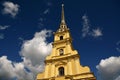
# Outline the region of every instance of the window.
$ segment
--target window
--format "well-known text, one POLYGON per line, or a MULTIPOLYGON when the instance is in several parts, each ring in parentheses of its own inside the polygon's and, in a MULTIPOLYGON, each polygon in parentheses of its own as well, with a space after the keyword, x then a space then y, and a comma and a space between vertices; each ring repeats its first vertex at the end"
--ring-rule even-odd
POLYGON ((60 55, 63 55, 64 54, 64 50, 62 49, 60 49, 59 52, 60 55))
POLYGON ((61 67, 57 70, 59 70, 59 76, 64 76, 64 69, 65 68, 61 67))
POLYGON ((63 40, 63 36, 60 36, 60 40, 63 40))

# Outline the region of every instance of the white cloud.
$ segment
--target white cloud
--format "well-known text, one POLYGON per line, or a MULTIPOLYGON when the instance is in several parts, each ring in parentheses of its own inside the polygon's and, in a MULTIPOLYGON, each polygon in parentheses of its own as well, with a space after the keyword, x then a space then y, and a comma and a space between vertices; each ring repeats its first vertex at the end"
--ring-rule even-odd
POLYGON ((115 79, 116 80, 120 80, 120 76, 115 79))
POLYGON ((7 80, 13 78, 15 75, 12 63, 11 61, 7 59, 7 56, 2 56, 0 59, 0 78, 3 78, 1 79, 6 78, 7 80))
POLYGON ((12 3, 14 2, 7 1, 3 3, 4 9, 3 10, 3 14, 8 14, 12 16, 14 18, 18 13, 19 9, 19 5, 17 4, 12 3))
POLYGON ((10 26, 6 25, 4 26, 0 25, 0 30, 4 30, 8 28, 10 26))
POLYGON ((25 67, 23 63, 22 62, 20 63, 16 63, 11 61, 7 59, 7 56, 4 56, 0 57, 0 80, 14 80, 14 78, 17 78, 17 80, 33 80, 33 78, 32 75, 33 77, 32 73, 28 73, 25 69, 25 67))
POLYGON ((93 37, 99 37, 103 35, 102 30, 99 28, 95 29, 94 28, 91 34, 93 37))
POLYGON ((89 23, 88 17, 85 15, 82 16, 83 22, 82 35, 82 37, 87 37, 85 36, 89 35, 90 24, 89 23))
POLYGON ((50 42, 49 44, 46 40, 46 38, 51 36, 51 31, 49 30, 43 30, 40 32, 36 32, 33 38, 34 39, 24 41, 23 45, 22 45, 20 53, 21 57, 24 60, 21 62, 16 62, 16 63, 12 61, 7 59, 7 56, 4 56, 0 57, 0 80, 14 80, 16 77, 16 80, 35 80, 36 74, 42 71, 43 71, 44 67, 44 63, 45 57, 51 53, 52 46, 50 42))
POLYGON ((14 63, 14 71, 13 75, 15 72, 15 78, 16 76, 17 80, 33 80, 34 76, 33 78, 33 73, 32 72, 28 72, 25 68, 25 66, 22 62, 20 63, 14 63))
POLYGON ((98 70, 99 76, 101 79, 99 80, 120 80, 120 56, 118 57, 110 57, 106 59, 102 59, 99 64, 99 65, 96 66, 96 67, 98 70))
POLYGON ((43 70, 43 68, 40 68, 44 66, 44 60, 47 55, 50 54, 52 47, 51 43, 47 43, 46 40, 46 38, 50 36, 51 32, 50 30, 43 30, 43 31, 35 33, 34 38, 30 40, 25 41, 23 45, 22 44, 22 48, 21 52, 20 52, 23 57, 24 63, 27 67, 35 73, 37 73, 43 70))
POLYGON ((90 22, 87 15, 83 15, 82 18, 83 22, 82 35, 83 39, 84 38, 88 36, 95 37, 95 38, 98 37, 102 36, 103 34, 101 29, 100 28, 92 29, 91 26, 90 22))
POLYGON ((4 39, 4 34, 0 33, 0 39, 4 39))

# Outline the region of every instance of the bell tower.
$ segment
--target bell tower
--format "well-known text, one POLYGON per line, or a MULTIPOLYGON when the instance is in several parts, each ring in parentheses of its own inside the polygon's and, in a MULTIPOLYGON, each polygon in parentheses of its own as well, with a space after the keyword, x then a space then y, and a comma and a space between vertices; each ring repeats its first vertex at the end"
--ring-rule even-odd
POLYGON ((54 42, 52 44, 53 46, 52 51, 50 55, 46 57, 45 64, 45 69, 43 73, 39 73, 37 76, 36 80, 96 80, 96 79, 88 66, 82 66, 79 61, 80 57, 78 53, 76 49, 75 51, 72 45, 72 39, 69 28, 67 26, 65 20, 64 9, 64 5, 62 4, 61 18, 61 22, 59 28, 55 33, 54 31, 54 42))

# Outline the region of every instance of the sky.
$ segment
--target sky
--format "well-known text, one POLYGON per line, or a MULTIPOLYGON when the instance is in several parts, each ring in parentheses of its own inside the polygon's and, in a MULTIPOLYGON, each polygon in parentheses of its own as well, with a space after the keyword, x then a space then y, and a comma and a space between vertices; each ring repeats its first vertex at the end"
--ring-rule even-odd
POLYGON ((80 64, 84 66, 89 66, 91 70, 95 75, 97 78, 97 80, 120 80, 120 1, 118 0, 73 0, 40 0, 34 1, 36 0, 0 0, 0 80, 34 80, 37 73, 42 72, 44 69, 44 61, 46 56, 50 54, 52 47, 51 42, 52 44, 54 36, 52 33, 56 31, 59 27, 61 18, 61 5, 64 4, 65 16, 65 20, 67 25, 70 30, 73 40, 73 46, 75 50, 77 50, 80 56, 80 64))

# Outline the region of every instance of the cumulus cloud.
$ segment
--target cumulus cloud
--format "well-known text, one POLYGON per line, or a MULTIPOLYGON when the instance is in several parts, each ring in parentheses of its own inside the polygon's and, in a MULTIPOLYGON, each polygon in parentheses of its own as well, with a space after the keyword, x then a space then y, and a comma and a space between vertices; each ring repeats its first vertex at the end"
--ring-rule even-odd
POLYGON ((52 47, 51 43, 47 43, 46 40, 46 38, 50 36, 51 32, 50 30, 43 30, 43 31, 35 33, 34 38, 30 40, 25 41, 23 45, 22 44, 22 49, 20 53, 23 57, 24 63, 27 67, 28 68, 31 70, 33 71, 31 72, 37 73, 43 70, 44 64, 44 60, 46 56, 50 54, 52 47))
POLYGON ((4 30, 8 28, 10 26, 6 25, 4 26, 0 25, 0 30, 4 30))
POLYGON ((92 29, 91 26, 90 22, 87 15, 86 14, 82 16, 83 23, 82 34, 83 39, 84 38, 88 36, 91 36, 97 38, 95 37, 99 37, 103 35, 102 30, 100 28, 92 29))
POLYGON ((2 13, 4 14, 8 14, 12 16, 13 17, 15 17, 18 13, 19 9, 19 5, 17 4, 12 3, 14 2, 7 1, 3 3, 4 8, 2 13))
POLYGON ((50 42, 49 44, 46 39, 51 36, 51 30, 43 30, 40 32, 36 32, 34 36, 31 40, 28 40, 24 41, 24 43, 22 45, 20 53, 21 57, 24 60, 21 62, 14 62, 10 60, 7 59, 7 56, 4 56, 0 57, 0 80, 35 80, 36 74, 42 71, 43 71, 44 67, 44 63, 45 57, 51 53, 52 46, 50 42))
POLYGON ((102 59, 99 64, 99 65, 96 66, 96 67, 98 70, 99 76, 101 79, 99 80, 120 80, 120 56, 118 57, 110 57, 106 59, 102 59))
POLYGON ((2 56, 0 59, 0 78, 2 79, 3 78, 10 79, 15 76, 15 73, 13 73, 14 69, 13 68, 12 62, 6 58, 8 57, 6 56, 2 56))
POLYGON ((4 56, 0 57, 0 80, 14 80, 15 77, 17 80, 33 80, 32 75, 32 74, 27 72, 25 69, 25 67, 21 61, 21 63, 17 63, 13 62, 12 61, 7 59, 7 56, 4 56))
POLYGON ((116 80, 120 80, 120 76, 115 79, 116 80))

